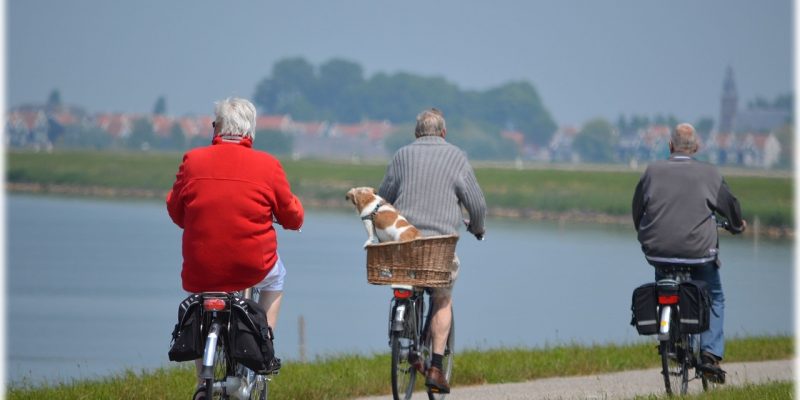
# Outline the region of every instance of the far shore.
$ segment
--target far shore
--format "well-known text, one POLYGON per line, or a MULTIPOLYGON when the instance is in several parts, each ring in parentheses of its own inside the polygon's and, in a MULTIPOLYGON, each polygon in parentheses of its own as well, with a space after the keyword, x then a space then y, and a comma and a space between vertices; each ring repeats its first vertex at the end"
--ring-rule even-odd
MULTIPOLYGON (((166 190, 131 188, 119 188, 95 186, 11 182, 6 182, 6 192, 14 193, 86 197, 125 199, 165 199, 167 194, 166 190)), ((532 221, 552 221, 560 224, 571 223, 588 223, 626 225, 632 225, 631 217, 596 212, 574 211, 561 212, 532 209, 496 207, 490 206, 488 210, 489 216, 498 218, 521 219, 532 221)), ((794 239, 794 230, 787 227, 765 226, 751 222, 745 235, 762 235, 771 239, 794 239)), ((303 204, 310 208, 334 210, 350 210, 347 204, 336 199, 327 198, 301 197, 303 204)))

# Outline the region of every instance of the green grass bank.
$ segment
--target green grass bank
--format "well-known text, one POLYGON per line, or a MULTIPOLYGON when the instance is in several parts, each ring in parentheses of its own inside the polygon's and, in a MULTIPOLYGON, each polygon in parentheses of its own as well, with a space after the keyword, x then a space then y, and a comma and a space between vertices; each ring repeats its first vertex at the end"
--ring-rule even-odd
MULTIPOLYGON (((519 169, 488 165, 476 167, 476 175, 484 191, 492 215, 536 219, 571 219, 630 223, 630 202, 641 171, 635 171, 588 166, 580 170, 545 168, 519 169)), ((6 180, 12 190, 128 197, 161 197, 170 188, 181 159, 179 153, 128 153, 75 151, 49 153, 11 152, 7 154, 6 180)), ((350 207, 344 200, 344 194, 349 188, 357 186, 379 186, 385 170, 385 165, 312 160, 281 160, 295 192, 309 205, 340 208, 350 207)), ((791 231, 793 227, 793 180, 786 176, 737 175, 731 172, 725 179, 739 199, 745 216, 752 228, 756 218, 763 229, 791 231)))
MULTIPOLYGON (((557 346, 538 349, 509 348, 486 350, 470 350, 456 354, 453 386, 460 386, 514 382, 557 376, 572 376, 657 367, 660 362, 653 342, 629 345, 557 346)), ((338 356, 321 358, 309 363, 287 362, 279 375, 270 386, 270 399, 349 399, 355 397, 391 393, 389 373, 390 360, 387 354, 369 356, 338 356)), ((184 363, 180 366, 139 373, 131 372, 96 381, 84 381, 37 387, 22 385, 13 386, 8 389, 7 398, 11 400, 56 398, 61 399, 188 399, 194 388, 194 366, 184 363)), ((726 344, 726 362, 760 361, 792 358, 794 354, 793 338, 780 336, 731 339, 726 344)), ((769 392, 781 393, 786 390, 780 386, 769 392)), ((754 396, 748 398, 786 398, 754 396)), ((423 385, 418 381, 418 388, 422 391, 423 385)))

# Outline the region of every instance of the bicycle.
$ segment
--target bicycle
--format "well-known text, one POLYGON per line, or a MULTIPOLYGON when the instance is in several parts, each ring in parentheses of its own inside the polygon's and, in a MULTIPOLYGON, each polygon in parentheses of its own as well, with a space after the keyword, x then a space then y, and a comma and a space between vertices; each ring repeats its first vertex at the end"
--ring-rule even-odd
MULTIPOLYGON (((701 379, 703 390, 707 391, 725 380, 724 373, 718 374, 706 371, 702 371, 698 368, 702 363, 700 356, 701 341, 699 333, 693 334, 681 332, 681 311, 679 305, 679 290, 680 284, 691 280, 691 274, 692 266, 683 264, 669 264, 655 267, 657 271, 663 278, 656 281, 656 288, 659 322, 658 334, 659 344, 658 348, 662 363, 662 373, 667 394, 671 395, 676 394, 684 395, 688 392, 689 370, 694 369, 694 379, 701 379)), ((717 227, 728 229, 728 221, 717 221, 717 227)))
MULTIPOLYGON (((272 377, 278 373, 279 362, 266 374, 258 374, 235 361, 231 355, 229 334, 231 318, 231 303, 240 296, 239 292, 204 292, 200 294, 202 299, 201 319, 202 323, 201 329, 202 335, 206 338, 200 375, 204 383, 198 387, 191 398, 195 399, 202 391, 206 399, 267 400, 268 395, 268 384, 272 377)), ((253 297, 253 289, 246 289, 240 298, 257 300, 257 293, 253 297)))
MULTIPOLYGON (((417 371, 424 377, 431 364, 432 356, 432 336, 430 330, 432 315, 430 302, 425 302, 425 288, 406 285, 391 285, 393 296, 390 302, 389 329, 389 344, 391 348, 391 366, 392 392, 395 400, 407 400, 411 398, 415 385, 417 371)), ((446 346, 442 366, 446 379, 450 381, 453 369, 454 349, 454 320, 451 324, 446 346)), ((440 400, 445 398, 446 394, 442 393, 437 393, 428 388, 427 392, 429 400, 440 400)))

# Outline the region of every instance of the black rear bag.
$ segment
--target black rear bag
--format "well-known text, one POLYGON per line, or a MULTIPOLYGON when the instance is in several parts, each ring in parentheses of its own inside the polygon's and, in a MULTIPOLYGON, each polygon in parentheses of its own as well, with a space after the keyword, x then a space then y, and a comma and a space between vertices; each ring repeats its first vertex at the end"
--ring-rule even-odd
POLYGON ((697 334, 701 333, 709 329, 711 306, 711 299, 707 287, 706 282, 697 280, 681 282, 679 288, 679 305, 680 329, 681 333, 697 334))
POLYGON ((201 324, 202 326, 201 313, 202 309, 201 302, 201 296, 194 294, 189 296, 180 303, 178 311, 178 321, 174 327, 172 334, 172 338, 168 355, 170 361, 188 361, 201 358, 204 350, 204 345, 201 335, 201 324))
POLYGON ((271 329, 268 325, 265 313, 256 301, 246 299, 234 298, 231 305, 231 320, 230 329, 231 355, 238 362, 257 373, 263 374, 271 372, 275 365, 273 341, 274 337, 271 329))
POLYGON ((632 318, 631 323, 640 335, 650 335, 657 334, 659 329, 658 306, 657 301, 656 284, 652 282, 640 286, 633 291, 631 308, 632 312, 632 318))

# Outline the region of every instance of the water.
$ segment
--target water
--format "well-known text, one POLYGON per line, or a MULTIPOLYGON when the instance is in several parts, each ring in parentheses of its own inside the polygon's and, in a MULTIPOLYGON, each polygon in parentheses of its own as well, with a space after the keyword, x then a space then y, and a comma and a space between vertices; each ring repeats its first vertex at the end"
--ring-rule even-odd
MULTIPOLYGON (((180 230, 170 222, 162 203, 53 198, 12 195, 8 197, 8 292, 7 369, 9 382, 55 382, 98 377, 126 370, 140 371, 170 364, 166 355, 179 301, 185 296, 180 287, 180 230)), ((652 278, 652 269, 643 260, 631 227, 490 220, 485 243, 464 235, 457 249, 463 265, 454 294, 458 349, 509 346, 537 346, 568 343, 628 343, 642 340, 628 324, 631 290, 652 278)), ((320 357, 353 352, 365 354, 387 351, 387 318, 390 289, 365 283, 364 227, 354 213, 310 211, 302 232, 280 231, 280 251, 288 270, 284 301, 276 333, 276 348, 281 358, 298 358, 298 319, 302 315, 306 322, 306 355, 320 357)), ((757 247, 751 239, 724 235, 721 244, 723 262, 722 278, 726 296, 726 331, 727 335, 792 334, 792 242, 760 240, 757 247)))

